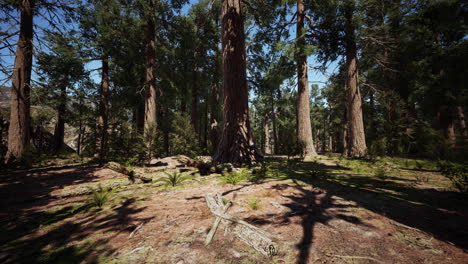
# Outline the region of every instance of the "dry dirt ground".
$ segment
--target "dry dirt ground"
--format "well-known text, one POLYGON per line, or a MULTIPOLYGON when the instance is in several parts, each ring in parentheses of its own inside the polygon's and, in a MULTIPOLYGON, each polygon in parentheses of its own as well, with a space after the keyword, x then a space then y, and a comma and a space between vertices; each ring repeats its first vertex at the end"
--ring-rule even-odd
POLYGON ((0 263, 175 263, 179 264, 198 263, 468 263, 468 220, 466 196, 448 189, 430 185, 433 183, 447 183, 443 177, 434 172, 395 169, 391 177, 380 179, 342 167, 335 166, 332 159, 323 158, 320 164, 305 162, 286 168, 283 162, 275 165, 281 175, 255 183, 246 181, 235 185, 220 184, 220 176, 200 176, 197 181, 177 187, 163 188, 154 184, 137 184, 125 186, 111 192, 108 200, 100 210, 89 205, 90 195, 71 197, 59 197, 60 189, 74 185, 126 177, 115 172, 92 165, 68 165, 2 173, 0 187, 0 263), (261 255, 219 228, 211 245, 206 247, 203 242, 215 218, 207 208, 204 198, 206 194, 219 192, 234 203, 228 212, 270 233, 279 245, 279 254, 271 258, 261 255), (405 175, 424 173, 430 176, 429 183, 419 184, 405 175), (319 166, 326 174, 312 178, 309 173, 319 166))

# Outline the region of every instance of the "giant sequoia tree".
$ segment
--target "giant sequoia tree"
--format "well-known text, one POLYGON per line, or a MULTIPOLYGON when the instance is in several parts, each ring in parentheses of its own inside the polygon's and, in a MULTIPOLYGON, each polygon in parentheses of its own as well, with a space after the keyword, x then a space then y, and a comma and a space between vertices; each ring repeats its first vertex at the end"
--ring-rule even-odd
POLYGON ((252 164, 260 158, 255 147, 251 136, 248 105, 248 92, 246 76, 246 57, 245 44, 244 19, 242 9, 242 4, 240 0, 222 0, 222 32, 223 64, 223 106, 224 126, 221 140, 219 144, 217 152, 214 156, 214 161, 218 163, 223 163, 228 162, 236 164, 252 164))
POLYGON ((22 158, 29 144, 30 136, 29 132, 30 126, 30 86, 32 65, 33 47, 33 12, 35 4, 35 0, 24 0, 20 7, 21 14, 20 23, 20 34, 16 51, 13 75, 12 80, 11 101, 10 124, 8 134, 8 151, 5 158, 5 163, 11 163, 22 158))
POLYGON ((155 15, 156 9, 154 0, 150 0, 146 16, 147 21, 146 30, 146 72, 145 95, 145 114, 144 129, 146 147, 148 151, 147 155, 150 159, 152 155, 151 151, 152 143, 151 138, 155 137, 155 133, 157 121, 156 94, 156 80, 155 76, 156 56, 156 51, 155 36, 156 32, 155 21, 155 15))
POLYGON ((308 82, 307 63, 307 55, 305 51, 305 31, 304 27, 305 11, 303 0, 297 0, 297 16, 296 43, 298 52, 297 61, 298 88, 297 103, 297 132, 298 142, 303 146, 305 155, 308 156, 317 154, 313 143, 311 122, 310 117, 310 106, 308 82))
POLYGON ((358 85, 357 51, 355 33, 355 26, 353 21, 354 3, 351 1, 345 4, 345 17, 346 23, 345 36, 346 42, 345 46, 346 52, 346 82, 345 87, 346 91, 347 109, 346 109, 348 125, 348 156, 353 157, 364 157, 367 151, 363 121, 361 95, 358 85))

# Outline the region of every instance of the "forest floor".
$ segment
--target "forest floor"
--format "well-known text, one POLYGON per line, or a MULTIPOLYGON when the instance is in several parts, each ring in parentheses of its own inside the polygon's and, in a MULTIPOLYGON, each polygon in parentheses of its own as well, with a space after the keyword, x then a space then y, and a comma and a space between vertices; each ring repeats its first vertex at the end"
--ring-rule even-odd
POLYGON ((224 184, 222 175, 197 176, 197 180, 175 187, 164 187, 155 183, 122 185, 107 193, 101 208, 92 203, 94 195, 60 196, 64 189, 85 184, 93 184, 127 177, 116 172, 90 164, 55 165, 23 171, 9 171, 0 173, 0 263, 175 263, 179 264, 198 263, 468 263, 468 202, 465 195, 451 189, 449 180, 440 175, 429 162, 398 159, 383 159, 374 164, 368 162, 342 159, 332 156, 321 156, 314 161, 298 162, 273 159, 269 162, 269 177, 255 182, 243 181, 236 184, 224 184), (209 246, 204 246, 204 240, 215 219, 205 203, 205 194, 219 192, 234 203, 228 212, 270 233, 279 245, 279 254, 271 258, 262 255, 220 228, 209 246), (385 170, 376 176, 377 166, 385 170))

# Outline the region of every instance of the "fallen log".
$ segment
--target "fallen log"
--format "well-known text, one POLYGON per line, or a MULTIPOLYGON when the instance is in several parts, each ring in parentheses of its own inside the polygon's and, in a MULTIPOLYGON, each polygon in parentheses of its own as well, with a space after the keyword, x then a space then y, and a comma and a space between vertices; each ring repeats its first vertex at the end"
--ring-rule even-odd
POLYGON ((109 162, 104 166, 107 168, 117 172, 128 176, 130 180, 130 181, 134 183, 140 180, 145 183, 151 182, 152 178, 141 173, 131 170, 124 166, 116 162, 109 162))
POLYGON ((225 226, 227 233, 233 234, 242 241, 261 253, 267 256, 272 256, 277 254, 278 250, 277 244, 271 239, 271 235, 264 231, 242 220, 227 213, 226 212, 230 204, 224 204, 221 194, 218 193, 214 194, 207 194, 205 198, 207 205, 212 213, 217 217, 204 243, 209 244, 220 222, 225 226))

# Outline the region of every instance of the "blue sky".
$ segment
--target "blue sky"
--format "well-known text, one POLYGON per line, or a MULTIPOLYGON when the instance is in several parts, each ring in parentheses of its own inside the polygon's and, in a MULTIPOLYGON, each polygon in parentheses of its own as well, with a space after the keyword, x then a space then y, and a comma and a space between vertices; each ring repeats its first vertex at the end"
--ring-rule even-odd
MULTIPOLYGON (((319 71, 312 68, 313 66, 317 66, 320 64, 316 61, 316 57, 313 55, 308 57, 309 71, 309 85, 314 84, 318 84, 320 88, 326 83, 330 74, 334 73, 337 69, 337 62, 332 62, 327 68, 325 74, 319 71)), ((0 59, 3 67, 13 68, 14 58, 12 52, 7 49, 2 49, 0 52, 0 59)), ((181 10, 181 14, 187 14, 190 7, 193 3, 197 3, 199 0, 190 0, 190 3, 186 4, 181 10)), ((94 61, 96 62, 91 62, 86 65, 86 69, 95 69, 101 67, 100 62, 94 61)), ((95 71, 90 74, 92 78, 96 83, 100 83, 100 73, 95 71)), ((41 27, 45 27, 47 24, 44 20, 37 16, 35 19, 35 23, 41 27)), ((13 37, 9 39, 11 43, 17 43, 17 37, 13 37)), ((290 27, 292 37, 295 34, 295 26, 290 27)), ((2 82, 0 85, 11 85, 11 82, 2 82)), ((2 73, 0 73, 0 80, 4 79, 6 76, 2 73)), ((0 24, 0 27, 5 28, 9 28, 4 24, 0 24)), ((35 44, 36 52, 39 47, 37 41, 35 44)), ((33 80, 36 77, 33 73, 33 80)), ((13 28, 10 32, 14 32, 13 28)))

